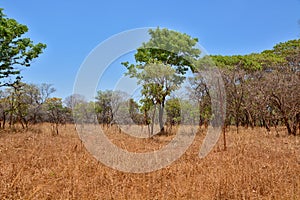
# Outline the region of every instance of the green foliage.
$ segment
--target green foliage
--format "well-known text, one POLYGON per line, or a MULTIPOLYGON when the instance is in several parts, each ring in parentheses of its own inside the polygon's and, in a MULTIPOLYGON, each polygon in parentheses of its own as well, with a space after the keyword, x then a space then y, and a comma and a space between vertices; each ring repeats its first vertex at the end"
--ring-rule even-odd
POLYGON ((76 102, 72 107, 73 117, 76 123, 95 123, 96 121, 96 119, 94 117, 95 109, 97 109, 97 108, 94 102, 78 101, 80 102, 76 102))
POLYGON ((139 109, 139 105, 134 101, 135 100, 131 98, 130 100, 129 98, 129 112, 130 116, 134 123, 137 123, 139 120, 139 114, 140 116, 139 109))
POLYGON ((48 115, 49 119, 53 126, 53 132, 55 132, 58 136, 58 125, 66 122, 66 116, 65 114, 70 110, 66 108, 65 108, 62 103, 62 99, 61 98, 53 97, 54 98, 50 98, 46 99, 45 103, 45 107, 48 113, 48 115))
POLYGON ((28 27, 25 25, 19 24, 16 20, 7 18, 4 14, 2 9, 0 7, 0 77, 1 83, 0 81, 0 86, 4 86, 13 85, 5 79, 11 76, 20 74, 20 69, 18 69, 18 66, 22 66, 29 67, 33 59, 38 57, 43 51, 46 47, 46 44, 39 43, 34 45, 30 38, 23 38, 22 36, 28 31, 28 27))
POLYGON ((105 91, 98 91, 96 98, 96 103, 95 108, 99 123, 101 123, 108 124, 112 122, 113 118, 112 108, 111 104, 113 96, 113 91, 109 90, 105 91))
MULTIPOLYGON (((143 43, 141 47, 137 49, 137 53, 135 55, 136 64, 129 64, 129 62, 124 62, 122 63, 127 69, 126 75, 132 78, 137 78, 139 84, 143 85, 142 92, 143 98, 141 101, 142 105, 142 109, 146 112, 150 110, 152 106, 159 109, 159 121, 161 130, 163 130, 163 114, 166 98, 174 91, 178 89, 185 79, 185 74, 190 69, 193 73, 196 69, 195 64, 200 55, 201 51, 195 47, 199 39, 189 37, 189 35, 166 29, 158 28, 154 30, 150 28, 149 33, 151 38, 147 43, 143 43)), ((155 110, 151 120, 154 122, 154 118, 155 110)))
MULTIPOLYGON (((267 53, 280 58, 285 61, 285 64, 290 70, 295 71, 300 71, 300 39, 295 39, 297 40, 290 40, 286 42, 280 43, 274 46, 272 50, 264 51, 263 54, 267 53)), ((282 65, 283 64, 279 65, 282 66, 282 65)))
POLYGON ((180 124, 181 120, 181 109, 180 100, 177 98, 173 98, 166 101, 166 106, 167 122, 172 125, 175 125, 180 124))
MULTIPOLYGON (((142 106, 142 108, 134 99, 130 98, 128 102, 129 106, 129 115, 133 122, 133 123, 138 124, 148 125, 150 122, 150 120, 148 116, 146 115, 149 113, 147 113, 150 109, 150 107, 148 108, 142 106)), ((147 103, 143 105, 149 105, 147 103)))
MULTIPOLYGON (((201 116, 206 114, 203 109, 200 109, 199 111, 199 105, 198 105, 194 102, 189 101, 185 100, 183 101, 181 101, 182 113, 181 114, 181 122, 185 124, 194 125, 199 123, 199 119, 201 122, 201 116)), ((207 118, 208 120, 208 117, 207 118)))
POLYGON ((149 63, 155 63, 158 61, 165 65, 176 66, 176 72, 179 74, 184 74, 189 68, 194 72, 194 67, 193 63, 200 55, 201 51, 195 47, 198 41, 198 38, 193 38, 187 34, 165 29, 156 28, 155 30, 151 29, 149 31, 151 38, 147 43, 143 43, 142 47, 138 48, 137 51, 138 51, 135 55, 135 60, 143 65, 149 63))
POLYGON ((264 51, 261 53, 254 53, 246 55, 239 55, 225 56, 217 55, 209 56, 209 58, 205 58, 201 59, 198 63, 202 64, 203 63, 210 58, 216 66, 222 69, 235 70, 239 69, 244 70, 250 72, 268 69, 271 67, 284 65, 286 62, 285 58, 282 53, 280 53, 274 49, 275 50, 268 50, 264 51))
POLYGON ((47 107, 47 110, 50 111, 55 110, 59 110, 63 109, 62 100, 61 98, 54 97, 52 98, 48 98, 45 103, 46 103, 47 107))
MULTIPOLYGON (((281 123, 286 125, 289 134, 296 134, 297 125, 300 129, 300 121, 297 117, 300 111, 299 102, 299 94, 300 50, 300 40, 298 39, 277 44, 271 50, 267 50, 260 53, 254 53, 246 55, 238 55, 226 56, 216 55, 203 57, 196 62, 200 73, 202 69, 210 67, 217 66, 221 72, 226 91, 226 125, 235 124, 238 130, 239 125, 251 125, 253 128, 256 123, 266 126, 267 130, 270 130, 269 126, 273 123, 281 123)), ((208 118, 211 106, 205 103, 205 80, 196 76, 193 83, 192 90, 196 95, 199 100, 199 106, 201 114, 201 118, 208 118)), ((209 91, 207 97, 214 91, 209 91)))
POLYGON ((284 57, 291 57, 295 55, 299 55, 300 47, 300 39, 294 39, 296 40, 291 40, 284 42, 278 44, 273 47, 273 50, 270 51, 274 53, 275 54, 282 55, 284 57))
POLYGON ((120 107, 127 99, 127 95, 125 92, 117 91, 107 90, 105 91, 98 91, 96 98, 95 107, 96 115, 97 113, 98 122, 102 124, 108 124, 113 123, 116 121, 112 121, 119 115, 118 111, 120 107))
POLYGON ((211 56, 212 59, 216 65, 217 66, 221 68, 226 68, 232 70, 237 68, 247 70, 259 70, 262 68, 261 64, 254 59, 253 58, 254 55, 249 55, 241 56, 243 55, 224 56, 217 55, 215 56, 211 56))

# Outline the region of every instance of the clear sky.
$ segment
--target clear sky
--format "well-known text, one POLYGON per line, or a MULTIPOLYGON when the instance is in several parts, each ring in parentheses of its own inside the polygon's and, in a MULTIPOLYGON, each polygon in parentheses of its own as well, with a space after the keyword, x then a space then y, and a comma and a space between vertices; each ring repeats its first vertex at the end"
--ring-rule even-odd
MULTIPOLYGON (((167 1, 161 0, 141 1, 121 1, 111 0, 107 1, 95 0, 43 0, 0 0, 0 5, 8 17, 13 18, 29 27, 28 36, 35 42, 43 42, 48 46, 43 55, 34 62, 31 67, 23 71, 24 81, 31 83, 52 83, 57 90, 55 96, 64 98, 72 93, 74 80, 81 64, 92 49, 106 39, 115 34, 131 29, 145 27, 164 27, 186 33, 199 39, 199 43, 211 54, 231 55, 236 54, 246 54, 272 48, 277 43, 298 38, 300 34, 300 27, 298 23, 300 16, 300 0, 203 0, 167 1)), ((123 69, 121 65, 119 70, 115 68, 120 73, 123 69)))

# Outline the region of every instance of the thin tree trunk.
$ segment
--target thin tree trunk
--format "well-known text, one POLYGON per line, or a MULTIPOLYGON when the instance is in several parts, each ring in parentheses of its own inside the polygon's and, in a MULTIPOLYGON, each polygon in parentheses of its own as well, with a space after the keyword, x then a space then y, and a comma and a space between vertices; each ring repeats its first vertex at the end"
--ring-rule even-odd
POLYGON ((23 123, 21 118, 19 116, 19 121, 22 127, 22 129, 25 129, 24 123, 23 123))
POLYGON ((55 130, 56 128, 55 132, 56 130, 56 135, 60 134, 59 133, 58 128, 58 123, 55 123, 55 130))
POLYGON ((235 121, 236 129, 237 135, 239 132, 239 119, 238 110, 236 110, 235 117, 235 121))
POLYGON ((152 115, 152 119, 150 120, 152 120, 151 125, 151 129, 149 138, 150 137, 152 137, 154 129, 155 119, 156 109, 156 105, 154 105, 154 110, 152 115))
POLYGON ((289 123, 287 118, 285 116, 283 119, 287 129, 288 133, 288 135, 291 135, 292 134, 292 130, 289 123))
POLYGON ((299 112, 296 116, 296 124, 298 124, 298 129, 300 135, 300 114, 299 112))
POLYGON ((3 117, 3 121, 2 128, 5 129, 6 121, 6 114, 4 114, 3 117))
POLYGON ((223 108, 224 110, 224 105, 223 103, 224 99, 222 99, 222 95, 220 87, 220 83, 218 79, 219 98, 220 104, 221 119, 223 122, 222 127, 223 139, 224 151, 228 150, 227 149, 226 136, 226 120, 225 113, 222 111, 224 111, 223 108))
POLYGON ((198 104, 199 114, 199 128, 201 128, 202 124, 203 124, 201 114, 201 103, 199 100, 198 104))
POLYGON ((224 144, 223 142, 225 152, 227 150, 226 137, 226 127, 224 124, 222 128, 223 138, 223 140, 224 144))
POLYGON ((263 120, 263 123, 267 131, 270 132, 270 127, 265 118, 261 119, 263 120))
POLYGON ((296 136, 297 130, 297 124, 295 123, 293 123, 292 129, 292 133, 295 137, 296 136))
POLYGON ((159 121, 160 131, 163 132, 164 130, 164 124, 163 119, 164 107, 162 103, 159 107, 159 121))

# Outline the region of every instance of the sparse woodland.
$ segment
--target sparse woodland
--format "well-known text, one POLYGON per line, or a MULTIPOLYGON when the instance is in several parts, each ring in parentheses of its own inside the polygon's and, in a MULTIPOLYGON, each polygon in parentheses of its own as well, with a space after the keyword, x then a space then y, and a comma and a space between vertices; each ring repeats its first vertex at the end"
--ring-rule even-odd
MULTIPOLYGON (((78 94, 71 95, 64 100, 51 96, 56 90, 49 84, 36 85, 23 83, 19 75, 14 83, 6 83, 0 94, 0 116, 2 128, 11 127, 17 123, 26 129, 31 124, 49 122, 54 124, 57 134, 59 124, 71 123, 75 121, 83 123, 97 123, 108 125, 117 123, 115 119, 118 114, 118 123, 128 123, 128 117, 132 119, 135 124, 143 124, 150 125, 153 119, 150 108, 155 106, 159 114, 159 124, 162 131, 164 128, 163 115, 166 115, 165 119, 167 125, 194 124, 195 116, 199 116, 199 125, 208 124, 213 118, 211 111, 211 99, 206 77, 201 74, 201 70, 206 67, 216 66, 221 73, 224 82, 226 95, 226 113, 225 126, 235 125, 238 133, 239 127, 263 127, 269 131, 271 127, 285 126, 288 135, 297 135, 300 131, 300 65, 300 40, 293 40, 275 45, 273 49, 247 55, 237 55, 229 56, 215 55, 207 56, 197 59, 201 51, 194 48, 196 39, 187 38, 183 37, 179 39, 194 41, 187 51, 191 51, 189 57, 177 58, 175 53, 165 50, 144 52, 148 44, 152 46, 151 41, 135 55, 138 65, 123 63, 128 70, 127 76, 138 78, 143 86, 142 94, 143 98, 139 101, 129 98, 129 94, 119 91, 99 91, 94 101, 87 102, 83 96, 78 94), (190 69, 195 73, 194 77, 189 79, 189 85, 185 88, 198 105, 194 105, 189 102, 182 101, 178 103, 175 98, 171 97, 172 91, 176 91, 184 80, 184 74, 190 69), (91 116, 92 112, 96 114, 96 118, 91 116), (190 56, 192 61, 187 61, 190 56), (179 112, 184 108, 185 112, 179 112)), ((169 31, 165 29, 152 30, 153 40, 161 39, 158 33, 163 32, 169 34, 168 38, 174 37, 174 41, 177 41, 176 37, 181 37, 181 33, 169 31)), ((3 59, 1 67, 5 67, 7 63, 3 59)), ((182 50, 174 48, 178 52, 182 50)), ((14 68, 14 62, 10 66, 14 68)))
POLYGON ((30 39, 23 36, 28 30, 27 26, 5 16, 1 8, 0 13, 0 157, 0 199, 200 199, 300 199, 300 193, 300 72, 300 38, 275 44, 272 49, 245 55, 211 55, 201 56, 201 50, 196 47, 198 39, 179 32, 158 28, 149 30, 151 39, 140 47, 135 55, 135 63, 123 62, 119 66, 127 69, 126 76, 137 79, 141 87, 141 99, 137 100, 122 91, 99 91, 93 100, 87 100, 81 94, 73 94, 63 99, 54 95, 56 90, 50 83, 39 84, 25 83, 20 70, 27 67, 44 52, 46 45, 41 43, 35 44, 30 39), (173 135, 169 127, 196 124, 200 127, 194 143, 185 155, 168 168, 146 174, 129 174, 115 171, 96 161, 87 151, 76 134, 75 123, 99 125, 106 128, 108 137, 121 147, 136 152, 148 151, 160 148, 171 140, 173 135), (203 139, 208 126, 214 126, 211 122, 219 116, 212 115, 211 100, 212 92, 207 83, 207 76, 202 72, 211 67, 216 67, 222 76, 226 94, 226 105, 223 128, 227 135, 227 151, 223 151, 220 140, 209 156, 203 160, 197 157, 200 143, 203 139), (125 135, 118 129, 117 124, 131 124, 147 127, 151 138, 139 140, 125 135), (172 95, 185 81, 189 84, 184 88, 193 103, 177 98, 172 95), (154 123, 158 124, 162 134, 154 136, 154 123), (193 73, 193 77, 186 77, 187 72, 193 73))

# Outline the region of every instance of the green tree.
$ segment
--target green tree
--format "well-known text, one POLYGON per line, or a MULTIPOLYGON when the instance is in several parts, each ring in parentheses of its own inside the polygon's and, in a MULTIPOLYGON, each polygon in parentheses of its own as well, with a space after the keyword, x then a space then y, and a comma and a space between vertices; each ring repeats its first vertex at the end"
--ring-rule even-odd
MULTIPOLYGON (((79 101, 75 102, 75 101, 72 102, 76 104, 73 104, 72 109, 72 113, 74 121, 77 123, 83 124, 84 123, 91 123, 95 124, 97 123, 97 119, 94 114, 95 112, 95 102, 90 101, 90 103, 84 100, 83 101, 79 101)), ((73 94, 72 97, 74 97, 73 94)), ((71 108, 69 107, 68 107, 69 109, 71 108)))
MULTIPOLYGON (((190 87, 188 88, 189 92, 189 97, 192 99, 196 100, 198 106, 190 105, 191 106, 198 107, 198 120, 200 128, 203 125, 208 126, 208 122, 211 118, 211 98, 209 94, 209 90, 207 84, 207 79, 200 73, 196 73, 197 74, 193 77, 189 78, 190 87)), ((207 63, 203 63, 198 66, 201 66, 206 65, 207 63)), ((204 58, 203 62, 207 59, 204 58)), ((190 110, 190 109, 185 108, 185 109, 190 110)))
MULTIPOLYGON (((280 43, 274 46, 272 50, 266 51, 263 53, 268 53, 275 56, 279 56, 287 61, 286 63, 288 67, 288 71, 289 70, 293 72, 299 72, 300 70, 300 64, 299 66, 300 60, 300 39, 296 39, 294 40, 288 40, 290 41, 280 43)), ((286 68, 285 71, 287 70, 286 68)))
POLYGON ((181 122, 181 109, 180 100, 177 98, 173 98, 166 101, 166 105, 167 121, 171 126, 180 124, 181 122))
POLYGON ((59 132, 58 130, 59 124, 61 124, 65 123, 66 119, 66 115, 67 109, 63 106, 61 98, 54 97, 52 98, 48 98, 45 103, 45 107, 48 113, 48 117, 50 122, 52 123, 53 133, 56 133, 57 136, 59 132))
POLYGON ((20 71, 19 67, 22 66, 29 67, 33 59, 38 57, 43 51, 46 47, 46 45, 41 43, 33 44, 33 40, 32 42, 30 38, 21 37, 28 31, 28 27, 25 25, 19 24, 16 20, 5 17, 7 16, 3 13, 3 9, 0 8, 0 86, 10 86, 14 84, 8 80, 11 76, 15 76, 19 77, 20 71))
POLYGON ((99 123, 108 125, 108 124, 112 123, 116 123, 115 119, 117 114, 118 116, 118 112, 121 105, 125 102, 127 98, 127 94, 125 92, 119 91, 105 90, 107 91, 98 91, 96 98, 95 107, 96 113, 99 123))
POLYGON ((130 117, 135 124, 141 124, 142 120, 139 107, 138 103, 132 98, 130 98, 128 102, 129 106, 129 113, 130 117))
POLYGON ((111 103, 112 95, 112 91, 110 90, 106 90, 108 91, 98 91, 96 98, 95 110, 97 115, 98 121, 101 124, 105 124, 107 125, 111 123, 113 119, 113 115, 111 103))
MULTIPOLYGON (((144 108, 154 107, 154 109, 158 108, 159 114, 158 114, 160 129, 162 132, 164 129, 163 116, 165 104, 168 96, 174 91, 178 89, 185 79, 185 75, 188 70, 195 71, 196 69, 194 64, 199 57, 201 52, 196 46, 198 39, 182 33, 166 29, 156 28, 158 29, 150 29, 149 33, 151 37, 149 41, 145 43, 143 43, 141 47, 137 49, 137 53, 135 55, 136 64, 129 64, 129 62, 124 62, 122 63, 127 69, 126 75, 132 78, 138 78, 138 83, 142 85, 142 94, 144 99, 141 102, 149 105, 144 105, 144 108)), ((152 116, 152 123, 155 123, 152 116)))
MULTIPOLYGON (((250 115, 249 109, 251 105, 249 104, 249 100, 251 96, 249 89, 249 84, 258 79, 254 76, 259 72, 263 70, 267 67, 273 66, 275 63, 279 63, 284 61, 280 57, 264 52, 266 53, 256 54, 243 55, 223 56, 218 55, 214 56, 211 56, 212 59, 221 72, 224 82, 227 96, 226 109, 227 118, 225 123, 228 125, 235 123, 237 130, 243 121, 248 121, 252 118, 250 115)), ((245 123, 249 124, 248 122, 245 123)))
POLYGON ((285 124, 288 134, 296 135, 297 131, 297 125, 299 128, 299 115, 300 111, 299 100, 300 68, 300 40, 291 40, 276 45, 270 50, 263 51, 262 53, 256 53, 245 55, 222 56, 220 55, 211 56, 211 58, 220 70, 224 81, 227 95, 226 100, 227 111, 226 122, 227 125, 235 123, 238 131, 239 125, 248 126, 249 124, 253 127, 258 123, 269 131, 272 125, 276 127, 278 123, 285 124))
POLYGON ((56 90, 49 84, 43 84, 39 85, 31 84, 27 84, 19 81, 16 82, 10 87, 5 88, 5 90, 1 91, 1 95, 0 107, 1 117, 3 122, 2 125, 3 129, 5 127, 6 119, 9 119, 10 126, 14 125, 17 121, 21 124, 23 128, 27 128, 30 123, 36 124, 36 123, 45 121, 47 114, 44 109, 42 109, 45 102, 45 97, 49 97, 51 93, 56 90), (45 90, 46 86, 49 90, 46 92, 45 90), (47 95, 43 96, 42 93, 47 93, 47 95))
POLYGON ((300 39, 292 40, 275 45, 272 50, 267 51, 263 52, 282 58, 287 62, 278 64, 273 64, 274 67, 267 73, 264 74, 264 88, 263 93, 264 97, 268 99, 268 107, 269 111, 273 118, 277 118, 279 120, 283 122, 287 129, 288 134, 296 135, 298 127, 300 132, 300 117, 299 119, 300 111, 300 86, 300 39))

